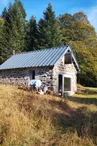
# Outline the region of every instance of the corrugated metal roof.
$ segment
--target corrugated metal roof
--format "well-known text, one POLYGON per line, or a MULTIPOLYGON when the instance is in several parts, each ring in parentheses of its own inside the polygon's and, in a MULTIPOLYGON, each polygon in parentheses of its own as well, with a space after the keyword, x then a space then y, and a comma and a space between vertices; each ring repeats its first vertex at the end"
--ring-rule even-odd
POLYGON ((24 53, 16 54, 11 57, 0 66, 0 70, 10 69, 21 68, 35 67, 46 66, 54 66, 59 59, 66 53, 68 47, 66 45, 65 47, 61 47, 48 49, 38 50, 30 52, 24 53))

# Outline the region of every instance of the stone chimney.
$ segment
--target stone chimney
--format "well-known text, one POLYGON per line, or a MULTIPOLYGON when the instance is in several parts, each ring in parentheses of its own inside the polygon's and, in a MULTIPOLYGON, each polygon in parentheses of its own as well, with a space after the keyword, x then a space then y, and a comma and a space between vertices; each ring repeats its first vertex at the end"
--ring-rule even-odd
POLYGON ((15 50, 13 50, 13 55, 15 55, 15 50))

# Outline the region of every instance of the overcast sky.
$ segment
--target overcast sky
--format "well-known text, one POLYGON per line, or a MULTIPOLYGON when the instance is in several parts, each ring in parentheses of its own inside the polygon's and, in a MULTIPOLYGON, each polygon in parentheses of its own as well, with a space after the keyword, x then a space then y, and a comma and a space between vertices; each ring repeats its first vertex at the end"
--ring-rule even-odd
MULTIPOLYGON (((97 32, 97 0, 21 0, 23 4, 27 14, 27 19, 29 19, 33 14, 36 17, 37 21, 43 16, 43 10, 44 12, 47 6, 49 2, 50 3, 51 3, 53 7, 54 12, 55 11, 57 17, 60 14, 68 13, 73 14, 77 12, 82 11, 87 15, 89 20, 94 27, 95 27, 95 28, 97 32)), ((1 13, 4 7, 8 7, 9 2, 13 2, 15 0, 0 0, 0 13, 1 13)))

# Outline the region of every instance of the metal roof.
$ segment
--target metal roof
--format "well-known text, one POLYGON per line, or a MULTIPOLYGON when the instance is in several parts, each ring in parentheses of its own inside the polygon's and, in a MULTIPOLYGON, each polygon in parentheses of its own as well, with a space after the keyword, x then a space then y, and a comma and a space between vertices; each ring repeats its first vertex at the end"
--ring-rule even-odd
MULTIPOLYGON (((1 65, 0 66, 0 70, 12 69, 21 68, 35 67, 48 66, 54 66, 68 50, 69 49, 71 48, 67 46, 65 46, 63 47, 54 48, 48 49, 38 50, 24 53, 16 54, 11 57, 1 65)), ((77 62, 76 63, 78 66, 77 62)))

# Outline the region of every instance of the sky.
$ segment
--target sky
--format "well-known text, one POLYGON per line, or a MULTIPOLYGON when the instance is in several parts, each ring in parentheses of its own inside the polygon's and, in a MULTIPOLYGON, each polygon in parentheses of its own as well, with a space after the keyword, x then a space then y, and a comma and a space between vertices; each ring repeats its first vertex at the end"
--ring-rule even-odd
MULTIPOLYGON (((29 20, 31 16, 35 15, 37 22, 42 16, 43 18, 43 12, 46 10, 48 3, 51 3, 56 14, 57 17, 58 15, 68 13, 73 15, 73 14, 77 12, 82 11, 87 15, 90 22, 94 27, 97 33, 97 0, 21 0, 23 4, 27 14, 27 20, 29 20)), ((13 2, 15 0, 0 0, 0 15, 1 13, 4 8, 4 7, 8 7, 9 2, 13 2)))

